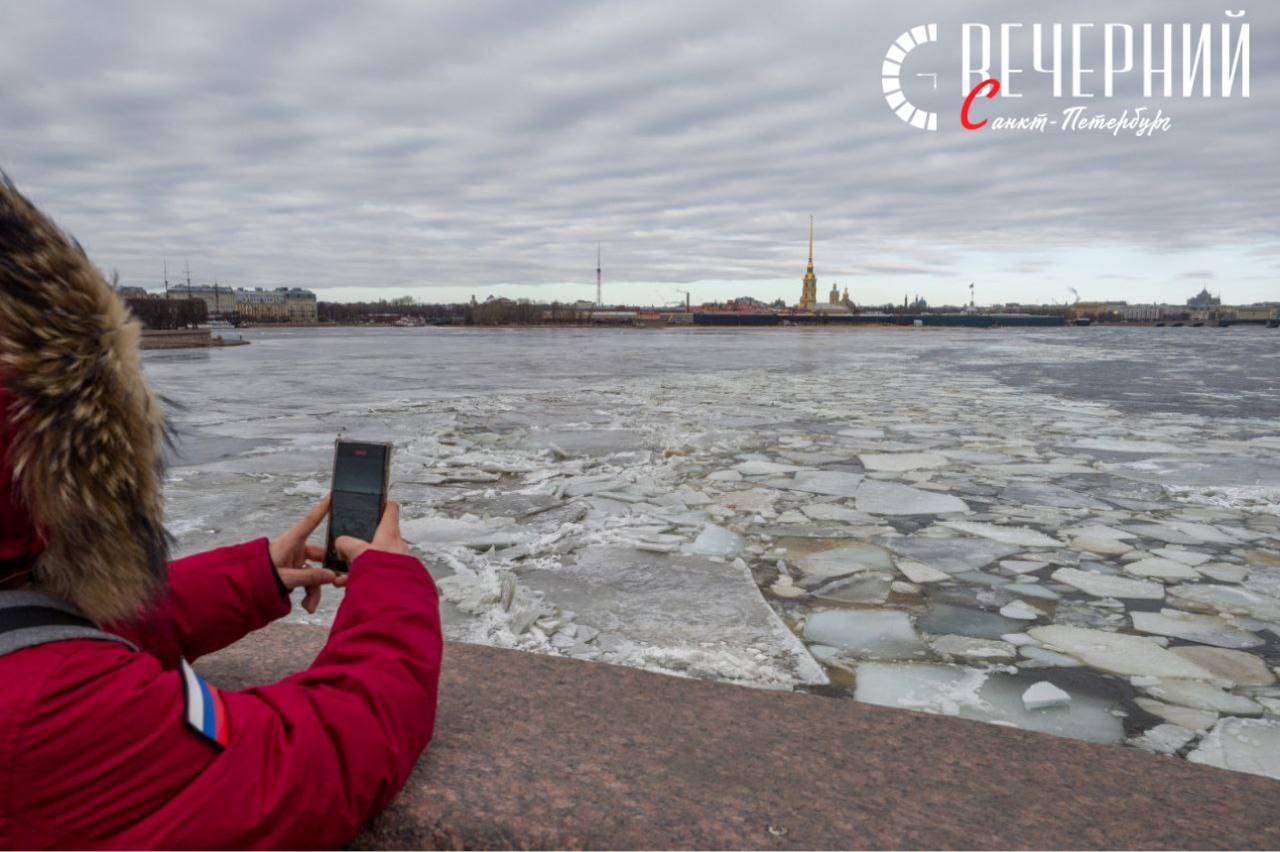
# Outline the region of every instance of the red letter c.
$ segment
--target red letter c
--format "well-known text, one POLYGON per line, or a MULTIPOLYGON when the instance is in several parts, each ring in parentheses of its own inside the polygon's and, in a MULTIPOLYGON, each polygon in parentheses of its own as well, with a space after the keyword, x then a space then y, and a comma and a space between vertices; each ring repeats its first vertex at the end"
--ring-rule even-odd
POLYGON ((961 112, 961 122, 966 130, 975 130, 979 129, 987 124, 987 119, 974 123, 969 120, 969 112, 973 102, 984 88, 990 87, 990 91, 985 96, 989 99, 994 98, 999 91, 1000 87, 999 81, 993 77, 979 83, 969 94, 964 101, 961 112))

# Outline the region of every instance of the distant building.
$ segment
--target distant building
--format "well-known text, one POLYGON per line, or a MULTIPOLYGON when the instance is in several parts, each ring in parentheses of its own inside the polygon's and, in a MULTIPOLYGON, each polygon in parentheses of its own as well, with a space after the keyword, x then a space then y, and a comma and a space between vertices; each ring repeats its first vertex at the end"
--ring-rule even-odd
POLYGON ((314 293, 306 289, 282 287, 270 290, 262 288, 236 290, 236 311, 242 320, 258 323, 314 323, 318 321, 317 299, 314 293))
POLYGON ((1212 296, 1206 288, 1203 288, 1201 292, 1186 302, 1187 307, 1196 308, 1204 308, 1217 307, 1221 305, 1221 298, 1212 296))
POLYGON ((236 312, 238 307, 236 291, 232 287, 212 286, 173 286, 165 294, 165 298, 172 299, 198 299, 204 302, 210 317, 217 317, 228 316, 236 312))
POLYGON ((1229 309, 1223 312, 1227 318, 1234 321, 1269 321, 1277 319, 1280 314, 1276 308, 1264 305, 1255 305, 1253 306, 1242 306, 1229 309))
POLYGON ((119 296, 123 299, 149 298, 150 294, 142 287, 130 286, 122 286, 117 289, 119 296))
POLYGON ((284 290, 268 290, 260 288, 236 290, 236 310, 241 320, 257 323, 282 323, 288 321, 288 309, 285 302, 284 290))
POLYGON ((833 283, 829 296, 828 303, 831 305, 841 304, 842 302, 838 286, 837 284, 833 283))
POLYGON ((1161 320, 1163 313, 1161 306, 1153 304, 1142 304, 1132 305, 1127 304, 1118 306, 1117 311, 1122 319, 1127 322, 1141 322, 1161 320))
POLYGON ((296 323, 316 323, 318 319, 317 297, 313 292, 300 288, 288 288, 285 292, 285 303, 289 322, 296 323))

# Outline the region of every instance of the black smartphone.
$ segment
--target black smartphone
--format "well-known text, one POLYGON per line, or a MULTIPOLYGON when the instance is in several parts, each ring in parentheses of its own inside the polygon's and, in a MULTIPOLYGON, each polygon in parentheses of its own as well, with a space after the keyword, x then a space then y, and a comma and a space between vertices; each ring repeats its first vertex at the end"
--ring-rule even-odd
POLYGON ((332 498, 326 542, 325 566, 336 571, 346 571, 348 566, 337 554, 334 545, 336 538, 346 535, 370 542, 379 524, 387 502, 392 444, 348 441, 339 439, 335 443, 335 451, 331 490, 332 498))

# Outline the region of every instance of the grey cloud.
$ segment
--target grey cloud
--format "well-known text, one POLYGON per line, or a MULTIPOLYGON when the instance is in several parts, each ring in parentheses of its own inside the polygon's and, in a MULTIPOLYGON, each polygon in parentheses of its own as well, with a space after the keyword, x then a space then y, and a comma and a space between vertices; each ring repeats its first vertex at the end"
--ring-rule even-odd
MULTIPOLYGON (((789 280, 802 272, 807 215, 817 214, 820 273, 863 278, 970 275, 949 261, 958 245, 1000 256, 991 271, 1046 272, 1028 252, 1085 248, 1274 250, 1280 159, 1275 150, 1280 13, 1253 10, 1253 99, 1170 101, 1176 131, 1155 139, 913 132, 887 110, 879 86, 879 63, 891 39, 911 25, 933 21, 954 32, 961 20, 1221 20, 1221 4, 1072 4, 1071 11, 1029 17, 1025 3, 745 4, 715 0, 703 3, 548 2, 172 4, 0 3, 0 164, 79 236, 100 263, 141 284, 157 285, 161 258, 189 257, 201 276, 233 283, 395 289, 413 286, 486 287, 590 280, 596 242, 603 243, 612 281, 789 280)), ((959 55, 942 45, 932 59, 912 60, 953 77, 959 55)), ((1063 106, 1029 98, 992 107, 1011 114, 1063 106)), ((919 97, 953 113, 959 96, 950 88, 919 97)), ((1097 107, 1112 112, 1134 103, 1120 99, 1097 107)))

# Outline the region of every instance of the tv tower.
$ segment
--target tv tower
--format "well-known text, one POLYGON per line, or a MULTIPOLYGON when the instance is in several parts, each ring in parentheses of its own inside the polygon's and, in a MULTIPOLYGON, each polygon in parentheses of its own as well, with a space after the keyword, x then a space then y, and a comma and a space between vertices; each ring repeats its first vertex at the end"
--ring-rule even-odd
POLYGON ((599 308, 603 306, 602 299, 602 275, 601 252, 600 244, 598 244, 597 261, 597 297, 596 304, 599 308))

